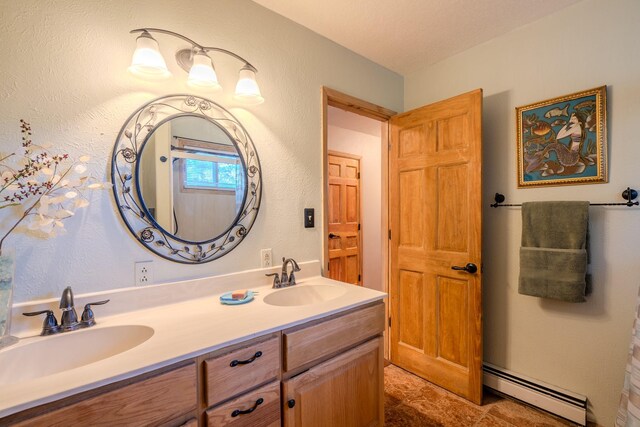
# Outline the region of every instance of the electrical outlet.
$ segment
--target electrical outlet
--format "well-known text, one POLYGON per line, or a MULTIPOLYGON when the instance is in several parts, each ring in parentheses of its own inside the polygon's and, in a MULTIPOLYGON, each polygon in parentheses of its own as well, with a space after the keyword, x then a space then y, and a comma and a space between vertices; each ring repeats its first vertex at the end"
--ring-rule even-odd
POLYGON ((153 284, 154 280, 153 269, 153 261, 146 261, 142 262, 135 262, 135 286, 143 286, 153 284))
POLYGON ((262 249, 261 252, 261 267, 265 268, 267 267, 271 267, 273 264, 273 259, 272 250, 273 249, 270 248, 266 249, 262 249))

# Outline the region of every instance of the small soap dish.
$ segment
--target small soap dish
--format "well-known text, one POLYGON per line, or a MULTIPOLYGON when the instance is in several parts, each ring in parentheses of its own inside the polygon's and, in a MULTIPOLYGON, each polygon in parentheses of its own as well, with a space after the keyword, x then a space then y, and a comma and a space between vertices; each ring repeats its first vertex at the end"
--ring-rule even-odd
POLYGON ((232 298, 232 292, 225 293, 220 296, 220 300, 221 304, 230 305, 236 305, 248 303, 254 299, 254 292, 249 289, 245 298, 238 300, 232 298))

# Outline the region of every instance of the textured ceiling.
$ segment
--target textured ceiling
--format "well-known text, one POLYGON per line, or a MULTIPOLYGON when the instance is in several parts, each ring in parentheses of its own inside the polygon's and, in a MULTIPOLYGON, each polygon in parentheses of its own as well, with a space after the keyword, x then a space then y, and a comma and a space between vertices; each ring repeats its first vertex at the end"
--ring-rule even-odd
POLYGON ((302 25, 319 34, 375 62, 400 74, 405 75, 534 21, 579 1, 573 0, 318 0, 252 0, 257 3, 302 25))

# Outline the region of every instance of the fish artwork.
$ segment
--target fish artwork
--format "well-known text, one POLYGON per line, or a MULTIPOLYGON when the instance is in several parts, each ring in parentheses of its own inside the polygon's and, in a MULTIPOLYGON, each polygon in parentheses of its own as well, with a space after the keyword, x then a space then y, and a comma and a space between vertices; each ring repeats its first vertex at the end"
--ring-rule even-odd
POLYGON ((540 121, 530 128, 535 135, 541 136, 546 135, 551 129, 551 125, 548 123, 544 121, 540 121))
POLYGON ((549 119, 553 117, 566 116, 568 117, 568 112, 569 104, 567 104, 563 109, 557 108, 557 107, 547 111, 544 115, 545 118, 549 119))
POLYGON ((550 125, 555 126, 562 126, 566 125, 566 121, 561 119, 557 119, 550 125))
POLYGON ((594 107, 595 105, 595 101, 591 99, 590 99, 583 101, 573 107, 576 109, 576 110, 588 107, 594 107))

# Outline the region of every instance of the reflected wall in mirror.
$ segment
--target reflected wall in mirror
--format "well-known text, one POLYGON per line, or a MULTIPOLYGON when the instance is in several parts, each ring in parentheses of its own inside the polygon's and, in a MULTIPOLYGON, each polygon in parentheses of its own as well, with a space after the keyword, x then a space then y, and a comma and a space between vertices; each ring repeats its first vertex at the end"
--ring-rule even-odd
POLYGON ((123 126, 115 145, 112 164, 112 177, 116 202, 128 228, 141 243, 162 257, 184 263, 198 263, 211 261, 224 255, 237 246, 250 230, 258 211, 261 197, 261 175, 259 161, 252 142, 246 131, 233 115, 213 101, 189 95, 175 95, 155 100, 137 110, 123 126))

